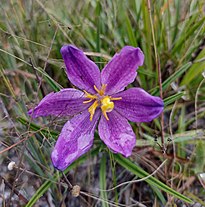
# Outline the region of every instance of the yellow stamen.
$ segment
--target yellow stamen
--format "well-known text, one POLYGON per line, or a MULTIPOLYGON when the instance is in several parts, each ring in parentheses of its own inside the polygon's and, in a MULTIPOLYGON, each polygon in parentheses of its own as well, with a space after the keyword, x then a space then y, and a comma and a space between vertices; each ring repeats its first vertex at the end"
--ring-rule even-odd
POLYGON ((97 99, 97 96, 95 95, 93 95, 84 90, 84 92, 86 96, 86 98, 93 99, 91 100, 96 99, 97 99))
POLYGON ((102 86, 101 91, 103 92, 103 96, 104 95, 107 85, 108 84, 102 84, 102 86))
POLYGON ((100 91, 94 84, 94 88, 98 94, 99 92, 100 94, 100 91))
POLYGON ((106 84, 103 84, 100 90, 94 85, 94 87, 95 91, 99 94, 93 95, 84 90, 85 96, 90 100, 83 101, 84 105, 85 104, 89 103, 93 101, 95 102, 88 108, 88 112, 90 113, 90 121, 92 121, 94 115, 97 107, 100 105, 101 107, 102 113, 106 119, 107 120, 109 120, 107 113, 111 112, 114 108, 114 102, 112 101, 120 100, 123 98, 121 97, 116 97, 112 98, 111 96, 104 96, 106 88, 106 84))
POLYGON ((84 104, 89 103, 92 101, 93 101, 93 99, 89 99, 91 100, 83 101, 84 104))
POLYGON ((95 113, 96 108, 99 106, 97 99, 88 109, 88 111, 90 114, 90 120, 91 122, 95 113))
POLYGON ((111 112, 113 110, 114 106, 114 102, 112 102, 110 97, 109 96, 105 96, 102 100, 101 98, 101 109, 103 114, 108 121, 109 119, 106 113, 109 112, 111 112))
POLYGON ((102 84, 102 86, 100 90, 94 85, 94 88, 99 95, 102 96, 104 95, 106 88, 106 84, 102 84))
POLYGON ((106 111, 102 111, 103 114, 107 121, 109 121, 109 119, 107 115, 106 111))

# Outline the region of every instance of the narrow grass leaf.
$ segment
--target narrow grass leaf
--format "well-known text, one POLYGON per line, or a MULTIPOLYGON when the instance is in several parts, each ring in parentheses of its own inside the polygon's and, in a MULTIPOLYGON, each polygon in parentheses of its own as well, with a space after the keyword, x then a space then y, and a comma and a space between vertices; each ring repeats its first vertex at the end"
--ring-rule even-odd
POLYGON ((184 94, 184 92, 180 92, 176 94, 175 94, 164 99, 164 105, 165 107, 175 102, 175 101, 180 99, 184 94))
POLYGON ((38 67, 38 71, 44 76, 44 78, 46 81, 55 92, 60 91, 61 88, 62 90, 62 86, 60 85, 49 76, 42 68, 38 67))
MULTIPOLYGON (((100 189, 105 190, 106 190, 106 157, 104 154, 103 156, 100 163, 100 189)), ((107 192, 105 191, 101 191, 100 193, 102 200, 102 206, 105 207, 109 207, 108 203, 106 202, 104 202, 104 200, 107 201, 108 199, 107 192)))
POLYGON ((145 63, 147 67, 151 72, 153 67, 152 60, 152 38, 150 30, 150 23, 149 14, 147 6, 146 1, 142 1, 142 5, 141 7, 143 19, 144 27, 144 38, 144 42, 142 42, 143 46, 143 50, 145 54, 145 63))
MULTIPOLYGON (((141 168, 132 162, 128 159, 118 154, 114 154, 114 159, 115 157, 116 162, 129 171, 133 173, 141 178, 149 176, 149 174, 141 168)), ((192 200, 181 194, 176 191, 152 176, 148 177, 150 178, 145 179, 145 180, 148 184, 153 185, 164 191, 169 194, 172 195, 177 198, 188 203, 193 203, 192 200)))
MULTIPOLYGON (((180 68, 173 74, 162 83, 162 88, 164 92, 168 87, 169 87, 171 83, 177 80, 177 78, 181 77, 183 73, 187 71, 192 64, 193 63, 189 62, 187 63, 180 68)), ((159 87, 158 87, 154 88, 154 89, 150 91, 152 95, 156 95, 155 96, 159 95, 159 87)))
POLYGON ((199 54, 195 60, 195 64, 194 62, 193 64, 187 72, 180 84, 181 86, 183 85, 187 85, 195 78, 200 76, 200 72, 201 74, 205 69, 205 61, 196 62, 198 61, 196 60, 199 60, 205 57, 205 47, 199 54))
MULTIPOLYGON (((52 180, 48 180, 43 183, 35 193, 26 205, 25 207, 33 207, 34 205, 43 195, 54 183, 55 182, 57 182, 59 173, 57 173, 59 172, 55 173, 52 180)), ((95 148, 88 153, 81 157, 67 168, 64 172, 66 174, 71 170, 84 162, 90 157, 92 157, 99 153, 99 148, 95 148)), ((62 176, 61 174, 60 176, 62 176)))
POLYGON ((150 185, 150 186, 156 195, 165 207, 166 201, 161 191, 160 190, 160 189, 153 185, 150 185))
POLYGON ((50 131, 49 129, 45 129, 40 126, 36 125, 37 124, 32 123, 24 118, 22 117, 18 117, 17 119, 22 125, 23 123, 23 125, 28 127, 29 125, 30 129, 31 129, 36 132, 42 133, 44 136, 51 136, 56 137, 60 134, 58 132, 54 131, 50 131))
POLYGON ((125 21, 128 35, 129 41, 130 44, 135 47, 137 46, 136 38, 134 33, 132 29, 132 26, 130 20, 127 13, 126 15, 125 13, 125 21))
POLYGON ((174 30, 172 36, 172 42, 174 42, 177 36, 179 29, 178 22, 180 22, 180 14, 181 2, 180 0, 176 0, 175 2, 176 6, 176 12, 174 16, 175 17, 174 20, 175 18, 174 23, 174 30))
POLYGON ((196 145, 196 159, 195 161, 196 165, 194 169, 196 174, 199 173, 203 172, 204 171, 205 161, 205 142, 201 140, 199 140, 196 145))
POLYGON ((195 31, 204 23, 205 17, 203 18, 199 21, 197 21, 197 19, 198 15, 194 15, 196 16, 192 16, 189 21, 188 21, 186 26, 183 28, 185 28, 184 30, 186 31, 181 32, 181 35, 180 35, 178 40, 177 40, 173 49, 172 50, 172 54, 174 54, 179 51, 180 51, 181 48, 185 46, 184 45, 185 41, 186 41, 191 38, 192 35, 194 35, 195 31), (193 26, 190 25, 194 24, 193 25, 193 26))

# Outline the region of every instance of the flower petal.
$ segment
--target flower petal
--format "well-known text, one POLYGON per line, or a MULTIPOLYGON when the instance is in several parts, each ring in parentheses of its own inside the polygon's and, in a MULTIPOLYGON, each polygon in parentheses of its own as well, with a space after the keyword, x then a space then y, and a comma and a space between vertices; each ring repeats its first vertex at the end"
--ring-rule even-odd
POLYGON ((100 89, 101 88, 100 79, 100 71, 96 64, 85 56, 83 52, 79 49, 72 45, 66 45, 61 48, 61 53, 65 63, 67 75, 69 79, 74 85, 80 89, 85 90, 91 93, 96 93, 96 92, 93 87, 95 86, 100 89))
POLYGON ((106 94, 110 95, 121 91, 129 84, 133 82, 137 74, 136 72, 137 68, 143 64, 144 60, 144 55, 140 48, 135 48, 131 46, 125 46, 121 51, 119 54, 115 54, 115 55, 112 59, 105 67, 102 71, 101 76, 101 80, 102 84, 107 84, 106 90, 106 94))
POLYGON ((100 110, 96 111, 92 121, 90 121, 90 115, 88 111, 87 110, 80 114, 79 114, 65 124, 62 130, 51 155, 51 157, 54 167, 60 170, 64 170, 65 169, 74 161, 83 154, 87 152, 91 147, 93 143, 94 135, 95 128, 100 115, 100 110))
POLYGON ((126 119, 120 115, 117 111, 113 110, 113 111, 107 114, 109 118, 108 122, 103 115, 101 117, 98 128, 100 137, 109 148, 115 152, 120 153, 127 157, 131 155, 133 147, 135 146, 136 142, 136 138, 134 133, 130 125, 126 119))
POLYGON ((33 109, 32 109, 27 113, 30 115, 34 118, 41 116, 55 115, 56 116, 72 116, 84 110, 89 107, 89 104, 83 104, 83 101, 88 100, 84 97, 84 93, 76 89, 69 88, 71 89, 64 89, 60 91, 55 93, 53 92, 44 97, 38 105, 38 106, 33 109))
POLYGON ((122 97, 122 99, 114 102, 115 106, 115 110, 119 111, 118 112, 129 120, 135 122, 148 122, 154 119, 160 115, 163 110, 164 106, 163 101, 158 97, 152 96, 142 89, 140 88, 131 88, 127 90, 119 93, 113 96, 114 97, 122 97))

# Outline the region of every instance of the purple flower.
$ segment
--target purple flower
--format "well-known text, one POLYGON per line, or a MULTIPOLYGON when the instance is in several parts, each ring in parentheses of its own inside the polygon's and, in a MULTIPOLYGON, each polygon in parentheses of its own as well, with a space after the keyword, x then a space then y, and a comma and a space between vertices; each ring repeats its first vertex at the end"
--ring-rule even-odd
POLYGON ((59 170, 63 170, 79 157, 90 149, 93 144, 95 129, 99 119, 98 130, 99 135, 102 140, 113 152, 122 154, 127 157, 131 155, 132 150, 136 143, 136 137, 128 121, 137 122, 148 122, 159 116, 163 109, 163 101, 158 97, 152 96, 140 88, 131 88, 123 91, 127 85, 131 83, 135 80, 137 74, 136 69, 143 64, 144 56, 140 49, 129 46, 125 46, 120 53, 117 53, 101 72, 98 68, 96 64, 86 57, 83 52, 74 46, 70 45, 66 45, 61 48, 61 53, 65 62, 67 75, 72 84, 80 89, 67 88, 55 93, 51 93, 42 99, 38 106, 28 112, 33 117, 52 115, 59 116, 74 116, 71 120, 67 121, 62 130, 52 153, 51 158, 54 166, 59 170))

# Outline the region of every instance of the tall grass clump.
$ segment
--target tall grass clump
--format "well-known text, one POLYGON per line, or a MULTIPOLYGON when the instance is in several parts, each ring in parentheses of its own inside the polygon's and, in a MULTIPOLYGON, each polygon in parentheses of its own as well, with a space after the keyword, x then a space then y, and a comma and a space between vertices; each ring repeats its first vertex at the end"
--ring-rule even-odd
POLYGON ((204 130, 205 122, 205 92, 205 4, 203 0, 161 0, 157 1, 143 0, 130 0, 126 1, 116 0, 85 0, 78 1, 68 0, 36 1, 13 0, 2 0, 0 6, 0 119, 0 162, 1 166, 0 179, 0 206, 104 206, 205 206, 205 134, 204 130), (131 156, 126 158, 109 150, 99 138, 98 131, 95 131, 95 139, 93 148, 74 162, 62 173, 53 167, 50 157, 51 152, 62 128, 68 118, 44 117, 34 119, 28 116, 28 110, 35 107, 43 97, 52 91, 56 92, 63 88, 69 88, 74 87, 67 79, 60 49, 65 44, 75 45, 79 48, 102 69, 115 53, 119 51, 126 45, 140 47, 144 53, 145 57, 144 65, 138 69, 138 75, 136 79, 129 87, 140 87, 147 91, 154 96, 160 96, 164 102, 164 110, 160 117, 148 123, 131 124, 137 138, 136 145, 131 156))

